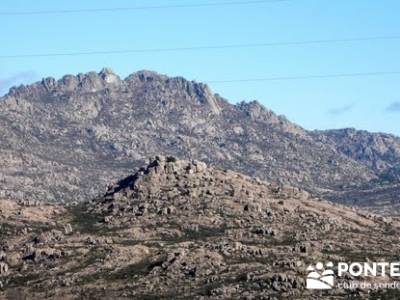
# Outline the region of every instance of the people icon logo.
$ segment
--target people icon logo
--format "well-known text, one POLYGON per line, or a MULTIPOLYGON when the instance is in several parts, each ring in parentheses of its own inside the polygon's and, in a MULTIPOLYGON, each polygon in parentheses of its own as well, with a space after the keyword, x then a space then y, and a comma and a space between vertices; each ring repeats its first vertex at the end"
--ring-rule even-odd
POLYGON ((332 289, 334 285, 334 279, 333 262, 328 262, 324 268, 323 263, 319 262, 314 266, 310 265, 307 269, 308 273, 306 284, 307 289, 320 289, 318 290, 332 289))

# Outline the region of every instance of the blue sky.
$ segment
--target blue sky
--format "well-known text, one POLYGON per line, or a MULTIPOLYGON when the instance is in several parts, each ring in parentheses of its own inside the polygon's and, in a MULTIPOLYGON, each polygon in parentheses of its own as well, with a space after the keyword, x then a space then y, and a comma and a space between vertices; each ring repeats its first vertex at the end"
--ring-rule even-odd
MULTIPOLYGON (((167 48, 249 43, 281 42, 362 37, 400 35, 400 0, 295 0, 269 3, 183 8, 132 10, 109 12, 31 15, 1 15, 7 12, 147 6, 225 2, 229 0, 177 0, 105 1, 101 0, 71 1, 57 1, 41 0, 31 1, 5 0, 0 2, 0 23, 2 29, 0 56, 24 54, 156 48, 167 48)), ((174 76, 179 75, 190 79, 207 82, 221 80, 385 71, 400 71, 400 39, 356 42, 248 48, 196 50, 176 52, 161 52, 61 57, 0 58, 0 93, 4 93, 13 84, 30 82, 49 76, 58 78, 65 74, 74 74, 94 70, 98 71, 105 65, 124 77, 137 70, 148 69, 174 76)), ((211 89, 233 102, 257 99, 267 107, 308 129, 319 129, 349 127, 400 134, 400 95, 398 91, 400 84, 400 75, 381 76, 228 83, 210 83, 211 89)))

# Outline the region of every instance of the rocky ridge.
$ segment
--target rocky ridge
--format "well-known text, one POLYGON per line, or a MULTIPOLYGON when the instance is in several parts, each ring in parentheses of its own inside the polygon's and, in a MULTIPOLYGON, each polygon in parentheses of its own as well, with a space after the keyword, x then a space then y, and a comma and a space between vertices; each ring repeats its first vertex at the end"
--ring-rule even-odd
POLYGON ((310 132, 290 122, 284 116, 278 116, 255 101, 233 105, 220 96, 211 92, 207 85, 178 77, 172 78, 149 71, 139 71, 123 79, 107 68, 98 73, 92 72, 75 76, 67 75, 60 79, 48 78, 31 85, 12 88, 9 93, 0 99, 0 196, 4 198, 71 202, 91 199, 104 190, 107 183, 122 177, 144 163, 148 157, 160 154, 177 156, 183 159, 198 159, 213 165, 227 168, 281 184, 290 184, 336 201, 385 209, 389 203, 398 203, 400 139, 394 136, 349 130, 337 131, 310 132), (378 187, 382 192, 379 197, 373 192, 364 197, 368 191, 376 191, 378 187))
POLYGON ((47 204, 31 201, 0 201, 0 298, 59 299, 284 299, 342 299, 350 296, 360 299, 388 299, 400 295, 388 294, 388 290, 369 291, 358 290, 350 291, 337 288, 329 291, 313 291, 305 289, 306 267, 318 261, 395 261, 396 253, 392 251, 399 243, 397 236, 400 224, 398 219, 382 217, 325 201, 295 187, 276 185, 229 170, 216 168, 199 161, 182 161, 172 157, 158 157, 135 173, 110 186, 105 194, 90 201, 75 205, 47 204))

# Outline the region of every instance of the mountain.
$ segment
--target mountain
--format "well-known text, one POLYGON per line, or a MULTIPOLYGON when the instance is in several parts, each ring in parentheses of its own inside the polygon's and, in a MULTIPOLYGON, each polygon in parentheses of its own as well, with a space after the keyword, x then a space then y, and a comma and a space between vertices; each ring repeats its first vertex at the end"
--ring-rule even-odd
POLYGON ((377 174, 378 174, 381 180, 385 180, 389 182, 396 180, 400 181, 400 140, 399 138, 389 134, 379 133, 370 133, 366 131, 351 129, 343 129, 341 130, 330 130, 323 132, 318 132, 322 142, 329 143, 333 146, 340 152, 373 170, 377 174))
MULTIPOLYGON (((91 201, 73 205, 50 204, 32 201, 0 201, 0 299, 272 299, 399 299, 399 289, 357 289, 352 291, 339 288, 338 284, 354 280, 376 282, 376 277, 354 277, 350 274, 335 279, 336 287, 328 291, 306 290, 307 267, 318 262, 390 262, 398 259, 395 249, 399 244, 397 233, 400 227, 398 219, 384 218, 317 198, 305 191, 289 186, 284 187, 228 170, 212 167, 200 161, 184 161, 171 157, 158 157, 135 173, 109 186, 107 192, 91 201)), ((379 278, 381 283, 391 283, 390 276, 379 278)))
POLYGON ((9 93, 0 99, 0 196, 4 198, 47 200, 71 202, 90 199, 106 189, 107 184, 120 178, 146 163, 148 158, 159 154, 174 155, 183 159, 198 159, 212 165, 227 168, 283 185, 289 184, 337 201, 368 206, 381 206, 382 210, 387 203, 398 203, 399 179, 399 155, 400 139, 394 136, 349 130, 335 131, 308 131, 267 109, 256 101, 232 104, 217 94, 213 94, 207 85, 177 77, 172 78, 149 71, 139 71, 123 79, 107 68, 98 73, 92 72, 75 76, 67 75, 60 79, 48 78, 30 85, 11 88, 9 93), (365 201, 360 196, 362 192, 375 191, 377 187, 384 190, 379 199, 371 192, 365 201))

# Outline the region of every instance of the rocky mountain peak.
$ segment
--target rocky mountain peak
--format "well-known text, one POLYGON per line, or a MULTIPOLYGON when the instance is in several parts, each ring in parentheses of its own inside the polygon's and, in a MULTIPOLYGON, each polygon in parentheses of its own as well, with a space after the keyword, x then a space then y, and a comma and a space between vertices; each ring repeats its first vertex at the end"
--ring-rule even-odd
MULTIPOLYGON (((144 167, 140 168, 137 173, 120 181, 114 186, 109 189, 106 195, 114 194, 127 188, 131 190, 137 190, 141 187, 145 186, 148 188, 157 188, 160 184, 169 180, 172 181, 170 177, 177 177, 202 173, 207 170, 207 166, 205 162, 200 162, 195 160, 191 161, 179 160, 178 158, 171 156, 158 156, 144 167)), ((154 194, 148 191, 147 194, 154 194)))
MULTIPOLYGON (((180 160, 172 156, 158 156, 152 160, 145 166, 140 168, 136 173, 125 178, 110 186, 105 195, 99 203, 97 199, 94 200, 98 207, 102 213, 119 213, 123 207, 129 206, 131 201, 135 200, 141 200, 162 199, 166 190, 174 189, 184 181, 198 181, 208 177, 212 169, 208 169, 204 162, 196 161, 190 161, 180 160)), ((180 191, 183 196, 189 191, 182 185, 180 191)))
MULTIPOLYGON (((182 159, 196 159, 272 181, 291 184, 325 196, 333 194, 341 199, 359 199, 355 193, 349 196, 344 192, 361 187, 372 188, 381 182, 397 183, 400 176, 400 143, 398 138, 386 135, 355 131, 310 132, 271 111, 256 101, 232 104, 212 92, 206 84, 177 77, 170 77, 146 70, 136 72, 121 80, 112 70, 106 68, 98 72, 91 72, 75 75, 65 75, 61 79, 47 78, 33 84, 10 89, 10 94, 0 98, 0 144, 3 148, 0 159, 3 163, 0 181, 0 193, 14 198, 23 199, 29 198, 54 200, 89 199, 109 181, 120 178, 130 170, 141 165, 146 158, 157 154, 174 155, 182 159)), ((397 189, 395 185, 388 194, 391 200, 397 189)))
MULTIPOLYGON (((146 85, 146 90, 153 88, 162 92, 175 93, 179 91, 180 94, 185 93, 185 98, 196 103, 201 104, 215 114, 219 114, 221 112, 221 108, 219 102, 208 86, 203 83, 199 83, 195 81, 189 81, 182 77, 169 77, 153 71, 143 70, 129 75, 125 80, 132 89, 136 89, 141 86, 146 85)), ((191 104, 190 103, 181 103, 186 105, 191 104)), ((182 96, 177 98, 182 98, 182 96)))
POLYGON ((161 81, 165 81, 169 78, 167 76, 160 74, 154 71, 148 70, 141 70, 128 75, 128 76, 125 80, 129 82, 134 82, 139 81, 144 82, 161 81))
POLYGON ((21 99, 40 101, 44 99, 57 99, 64 96, 67 93, 73 93, 75 98, 87 98, 88 93, 97 93, 107 89, 116 93, 127 92, 131 94, 141 94, 143 99, 148 98, 154 98, 155 101, 162 101, 166 98, 173 97, 173 102, 182 101, 181 105, 186 105, 198 104, 213 113, 217 115, 221 113, 221 98, 217 98, 206 84, 200 83, 193 81, 189 81, 181 77, 169 77, 152 71, 144 70, 133 73, 123 80, 109 68, 104 68, 99 72, 93 72, 81 73, 77 75, 66 75, 58 80, 52 77, 48 77, 30 85, 22 85, 18 87, 11 88, 9 92, 4 98, 12 98, 13 103, 21 99))
POLYGON ((115 83, 119 83, 121 79, 120 78, 120 77, 113 72, 112 69, 108 68, 103 68, 99 73, 99 75, 106 83, 111 84, 115 83))

